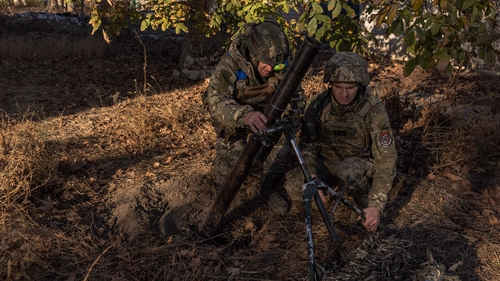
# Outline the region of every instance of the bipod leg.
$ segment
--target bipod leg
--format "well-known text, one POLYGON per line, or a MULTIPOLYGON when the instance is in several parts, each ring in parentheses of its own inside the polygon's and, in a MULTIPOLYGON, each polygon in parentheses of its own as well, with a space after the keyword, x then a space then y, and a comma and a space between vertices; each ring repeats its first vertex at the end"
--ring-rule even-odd
POLYGON ((311 281, 316 281, 316 267, 314 257, 314 249, 313 240, 312 227, 311 204, 311 200, 317 192, 317 187, 313 184, 305 184, 303 187, 303 197, 305 208, 305 213, 306 231, 307 235, 308 253, 309 258, 310 278, 311 281))
POLYGON ((340 239, 336 233, 334 229, 329 216, 318 192, 316 192, 314 196, 315 201, 322 218, 329 233, 331 240, 335 243, 339 243, 340 239))

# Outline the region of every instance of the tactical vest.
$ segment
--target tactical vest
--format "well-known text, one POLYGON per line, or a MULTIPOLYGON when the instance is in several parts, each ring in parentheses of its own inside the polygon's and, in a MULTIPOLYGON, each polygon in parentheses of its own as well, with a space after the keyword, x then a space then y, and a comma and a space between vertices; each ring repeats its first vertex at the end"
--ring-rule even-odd
POLYGON ((377 99, 370 95, 366 98, 362 99, 353 111, 347 111, 339 116, 331 104, 331 93, 329 93, 326 99, 322 104, 323 109, 319 111, 319 125, 317 133, 322 145, 321 148, 321 155, 332 160, 336 159, 341 160, 346 158, 355 156, 364 157, 370 157, 372 141, 370 137, 369 125, 365 123, 364 117, 373 106, 379 102, 377 99))
POLYGON ((236 98, 237 102, 243 105, 250 105, 256 110, 263 110, 267 105, 276 91, 279 80, 275 77, 269 77, 267 83, 261 85, 253 86, 249 86, 247 76, 241 69, 236 72, 238 79, 236 82, 236 98))
MULTIPOLYGON (((236 87, 235 100, 242 105, 251 105, 254 110, 259 111, 263 111, 270 101, 276 90, 279 82, 278 78, 273 76, 268 78, 268 82, 264 84, 255 86, 250 86, 248 77, 243 70, 239 69, 236 73, 237 79, 235 86, 236 87)), ((248 134, 248 130, 245 128, 238 128, 227 126, 221 126, 217 131, 219 131, 218 136, 224 138, 225 143, 231 142, 236 140, 245 139, 248 134)))

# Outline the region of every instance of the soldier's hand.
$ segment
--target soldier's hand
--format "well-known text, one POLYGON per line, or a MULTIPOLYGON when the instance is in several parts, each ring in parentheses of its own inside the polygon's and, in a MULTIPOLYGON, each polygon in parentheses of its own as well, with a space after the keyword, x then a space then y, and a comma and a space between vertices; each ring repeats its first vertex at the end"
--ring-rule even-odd
POLYGON ((267 129, 266 124, 267 120, 264 114, 258 111, 252 111, 248 113, 247 114, 244 120, 245 124, 249 126, 251 131, 255 133, 255 132, 267 129))
MULTIPOLYGON (((371 232, 375 232, 377 229, 379 225, 380 221, 380 211, 374 207, 370 207, 363 209, 364 213, 365 213, 366 219, 364 223, 363 224, 367 231, 371 232)), ((360 217, 357 219, 361 219, 360 217)))

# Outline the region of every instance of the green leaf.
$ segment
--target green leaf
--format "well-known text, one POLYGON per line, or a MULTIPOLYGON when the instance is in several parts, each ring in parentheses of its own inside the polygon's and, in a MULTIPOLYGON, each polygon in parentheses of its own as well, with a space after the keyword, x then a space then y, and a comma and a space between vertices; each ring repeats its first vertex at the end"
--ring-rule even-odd
POLYGON ((317 30, 315 34, 315 38, 319 41, 321 41, 321 38, 322 40, 325 34, 326 28, 326 26, 324 25, 317 29, 317 30))
POLYGON ((485 61, 489 64, 494 64, 495 60, 496 60, 496 56, 495 52, 493 48, 488 48, 490 49, 486 52, 485 57, 485 61))
POLYGON ((464 2, 461 8, 462 11, 464 11, 470 8, 475 2, 475 0, 468 0, 464 2))
POLYGON ((432 25, 431 29, 431 33, 432 35, 436 35, 439 32, 441 25, 439 22, 437 22, 433 25, 432 25))
POLYGON ((142 31, 146 30, 148 28, 150 24, 150 20, 149 19, 145 19, 147 20, 142 21, 141 26, 140 30, 141 28, 141 32, 142 31))
POLYGON ((389 26, 392 23, 397 14, 398 10, 398 4, 393 4, 390 9, 388 13, 387 19, 386 22, 389 26))
POLYGON ((187 33, 189 32, 188 28, 186 27, 184 23, 177 23, 177 26, 183 31, 187 33))
MULTIPOLYGON (((165 19, 163 22, 162 26, 161 27, 162 31, 166 31, 167 30, 169 26, 169 22, 165 19)), ((179 26, 176 26, 176 34, 178 34, 181 32, 179 31, 178 30, 179 26)))
POLYGON ((423 55, 419 55, 417 58, 418 64, 419 65, 425 70, 429 70, 429 66, 428 61, 423 55))
POLYGON ((317 18, 319 22, 327 23, 330 22, 330 17, 326 16, 328 15, 322 14, 316 14, 316 18, 317 18))
POLYGON ((342 5, 346 13, 350 18, 354 18, 356 16, 356 12, 348 5, 346 4, 344 4, 342 5))
POLYGON ((312 2, 312 7, 315 12, 320 14, 324 13, 324 11, 322 7, 316 2, 312 2))
POLYGON ((417 34, 420 39, 425 38, 425 33, 421 27, 420 26, 416 26, 415 31, 416 29, 417 34))
POLYGON ((407 77, 412 73, 417 65, 417 60, 414 58, 409 60, 405 63, 404 70, 404 76, 407 77))
POLYGON ((414 44, 415 39, 414 32, 407 32, 405 36, 404 37, 404 42, 406 46, 410 46, 414 44))
POLYGON ((342 8, 343 7, 339 4, 341 3, 337 3, 335 6, 334 10, 332 12, 332 19, 335 18, 337 18, 341 12, 342 8))
POLYGON ((410 4, 411 8, 415 11, 419 9, 422 5, 423 4, 423 0, 411 0, 410 4))
POLYGON ((338 3, 337 0, 331 0, 328 2, 327 9, 328 11, 332 11, 338 3))
POLYGON ((448 49, 446 48, 442 48, 438 50, 435 54, 436 57, 441 57, 446 55, 448 51, 448 49))
POLYGON ((415 50, 416 44, 414 43, 410 45, 407 45, 406 49, 407 53, 411 54, 415 54, 415 50))
POLYGON ((288 14, 290 11, 290 6, 286 1, 283 5, 283 7, 285 14, 288 14))
POLYGON ((303 13, 302 13, 299 18, 299 22, 304 23, 305 21, 309 16, 309 12, 307 11, 303 13))
POLYGON ((309 35, 310 33, 310 35, 315 33, 317 29, 317 20, 316 18, 312 18, 307 27, 308 33, 309 35))
POLYGON ((480 20, 481 16, 481 13, 476 6, 473 6, 472 10, 471 19, 471 23, 473 23, 477 21, 475 20, 480 20))
POLYGON ((425 20, 424 21, 424 26, 423 24, 424 29, 427 29, 432 26, 435 20, 434 17, 430 17, 425 20))
POLYGON ((465 59, 467 52, 463 50, 460 50, 458 53, 458 61, 461 63, 463 63, 465 59))
POLYGON ((480 22, 478 28, 478 29, 480 33, 484 33, 487 27, 485 22, 480 22))
POLYGON ((401 20, 397 20, 393 22, 395 23, 394 24, 393 27, 394 25, 393 31, 394 35, 399 36, 400 36, 403 30, 403 24, 401 20))

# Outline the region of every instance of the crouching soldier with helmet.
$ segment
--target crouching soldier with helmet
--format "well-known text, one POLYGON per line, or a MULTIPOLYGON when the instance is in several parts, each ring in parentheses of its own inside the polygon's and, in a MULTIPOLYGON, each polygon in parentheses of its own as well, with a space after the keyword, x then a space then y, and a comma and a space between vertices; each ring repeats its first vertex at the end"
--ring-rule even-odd
MULTIPOLYGON (((274 19, 270 18, 259 24, 245 24, 242 33, 236 36, 229 48, 228 52, 224 55, 211 76, 209 84, 203 96, 203 102, 210 112, 217 137, 215 148, 216 152, 213 171, 216 185, 222 186, 227 177, 231 172, 246 144, 250 133, 267 129, 266 124, 267 120, 263 112, 271 100, 286 72, 289 63, 290 49, 289 43, 286 35, 274 19)), ((281 214, 288 212, 289 206, 287 202, 278 191, 278 185, 285 175, 287 170, 287 159, 290 149, 283 139, 273 147, 271 151, 266 152, 263 165, 265 176, 259 191, 261 197, 267 201, 272 211, 281 214)), ((303 95, 300 86, 296 94, 303 95)))
MULTIPOLYGON (((380 216, 384 209, 395 175, 395 164, 397 156, 393 135, 386 108, 376 96, 369 94, 367 87, 371 83, 365 59, 355 53, 347 52, 341 52, 332 56, 325 67, 323 82, 329 84, 328 89, 312 98, 305 111, 301 139, 305 147, 301 150, 305 163, 313 174, 331 186, 347 183, 347 189, 356 204, 366 215, 366 219, 363 224, 368 231, 372 232, 376 230, 380 222, 380 216)), ((304 183, 304 177, 299 169, 294 169, 287 173, 285 187, 289 196, 293 199, 299 200, 303 198, 301 187, 304 183)), ((322 191, 318 192, 323 197, 322 191)))

